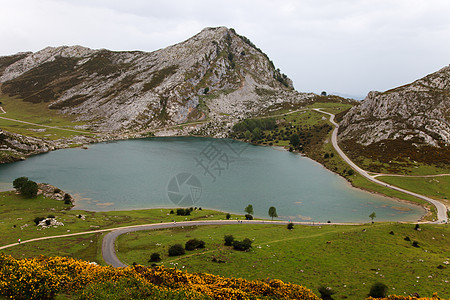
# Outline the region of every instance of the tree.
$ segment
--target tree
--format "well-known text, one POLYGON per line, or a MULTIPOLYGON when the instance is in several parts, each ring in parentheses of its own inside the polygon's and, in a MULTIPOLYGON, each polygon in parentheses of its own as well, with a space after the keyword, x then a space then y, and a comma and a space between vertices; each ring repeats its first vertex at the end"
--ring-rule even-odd
POLYGON ((294 147, 296 147, 300 144, 300 140, 298 134, 295 133, 290 136, 290 144, 294 147))
POLYGON ((228 221, 231 217, 231 214, 229 213, 226 214, 226 218, 228 221))
POLYGON ((245 212, 248 214, 253 215, 254 211, 253 212, 253 207, 250 203, 245 209, 245 212))
POLYGON ((372 219, 372 223, 374 223, 373 219, 374 220, 375 217, 376 219, 376 214, 377 213, 373 212, 368 216, 372 219))
POLYGON ((276 209, 274 206, 271 206, 269 209, 268 213, 269 215, 272 219, 272 221, 274 217, 278 217, 276 209))
POLYGON ((253 131, 253 139, 255 140, 259 140, 261 137, 261 129, 258 127, 256 127, 253 131))
POLYGON ((388 290, 388 287, 384 284, 379 282, 372 285, 372 286, 368 295, 369 297, 378 298, 385 298, 388 290))
POLYGON ((244 134, 244 136, 246 140, 250 140, 252 136, 252 134, 248 129, 244 134))
POLYGON ((288 223, 287 228, 287 229, 292 230, 294 227, 294 225, 292 222, 288 223))
POLYGON ((31 198, 36 197, 38 190, 38 186, 36 182, 28 180, 28 181, 24 183, 20 189, 20 193, 24 196, 28 198, 31 198))
POLYGON ((13 182, 13 187, 19 191, 20 191, 21 187, 29 180, 28 177, 18 177, 20 178, 16 178, 13 182))

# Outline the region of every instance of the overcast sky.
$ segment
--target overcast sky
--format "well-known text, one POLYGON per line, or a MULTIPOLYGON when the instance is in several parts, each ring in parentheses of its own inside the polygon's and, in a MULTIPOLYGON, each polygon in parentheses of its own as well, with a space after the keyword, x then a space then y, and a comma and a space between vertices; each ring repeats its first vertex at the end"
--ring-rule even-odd
POLYGON ((450 64, 450 0, 254 0, 209 1, 205 0, 55 0, 0 0, 0 55, 8 55, 23 51, 37 51, 48 46, 75 45, 116 50, 134 50, 153 51, 187 39, 205 27, 220 26, 232 27, 240 34, 246 36, 267 54, 281 70, 293 79, 296 90, 319 93, 323 90, 356 96, 365 96, 369 90, 383 91, 415 80, 450 64))

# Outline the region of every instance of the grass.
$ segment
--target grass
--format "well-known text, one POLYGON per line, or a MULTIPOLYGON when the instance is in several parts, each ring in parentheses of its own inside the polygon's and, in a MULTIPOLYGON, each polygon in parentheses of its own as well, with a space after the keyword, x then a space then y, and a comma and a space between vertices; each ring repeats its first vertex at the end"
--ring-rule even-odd
MULTIPOLYGON (((62 129, 73 129, 78 125, 83 125, 86 123, 80 122, 75 122, 73 116, 63 115, 54 110, 50 110, 47 103, 33 103, 25 102, 20 99, 4 96, 0 96, 0 101, 6 113, 0 115, 2 117, 24 121, 41 125, 60 127, 60 129, 49 128, 16 122, 8 120, 0 119, 0 126, 1 128, 11 132, 33 137, 53 139, 57 139, 71 137, 78 135, 82 135, 82 133, 63 130, 62 129), (32 131, 36 129, 44 129, 46 130, 43 132, 32 131)), ((86 131, 86 135, 90 135, 88 131, 86 131)))
POLYGON ((434 198, 440 200, 448 200, 450 197, 450 176, 428 177, 408 177, 386 176, 379 176, 376 178, 385 182, 408 190, 434 198))
POLYGON ((350 108, 354 105, 344 103, 326 102, 316 102, 314 103, 305 107, 310 108, 322 108, 322 110, 333 114, 336 114, 346 110, 350 108))
MULTIPOLYGON (((44 138, 52 140, 55 140, 63 138, 68 138, 76 136, 83 135, 82 133, 53 128, 49 128, 17 122, 9 120, 0 119, 0 127, 6 131, 27 136, 39 138, 44 138)), ((87 133, 86 135, 92 135, 87 133)))
POLYGON ((411 294, 416 292, 423 296, 431 296, 433 292, 438 292, 441 297, 449 297, 448 282, 444 282, 450 277, 450 268, 438 269, 439 264, 445 266, 444 261, 448 261, 448 254, 450 250, 450 226, 421 225, 421 231, 416 231, 413 224, 376 223, 359 226, 330 226, 316 227, 296 225, 292 231, 287 230, 285 226, 263 225, 238 225, 190 227, 153 231, 134 232, 120 236, 118 240, 118 255, 121 260, 128 263, 136 262, 147 266, 150 253, 157 252, 161 254, 163 265, 193 272, 205 272, 224 276, 251 279, 277 278, 285 281, 304 285, 317 293, 317 288, 322 285, 328 286, 337 292, 334 298, 364 299, 373 283, 380 281, 388 285, 390 294, 411 294), (167 255, 168 246, 177 243, 183 244, 192 237, 206 241, 206 249, 187 251, 186 255, 174 258, 167 255), (223 245, 224 234, 231 234, 237 239, 249 238, 253 240, 253 249, 249 252, 239 252, 223 245), (412 241, 418 241, 420 248, 412 247, 412 241), (214 257, 226 263, 218 263, 211 261, 214 257), (407 236, 411 238, 410 242, 403 240, 407 236))
MULTIPOLYGON (((12 191, 0 193, 0 237, 1 245, 5 245, 17 242, 17 239, 26 240, 34 238, 80 232, 134 225, 164 222, 194 220, 205 219, 209 220, 220 219, 225 219, 226 213, 210 210, 194 210, 190 216, 179 216, 169 213, 171 209, 153 209, 129 211, 120 211, 98 212, 75 210, 67 210, 71 207, 62 202, 44 197, 41 195, 34 199, 27 199, 12 191), (55 216, 57 220, 63 222, 65 226, 60 226, 53 228, 41 229, 37 227, 33 221, 35 217, 46 217, 51 214, 55 216), (80 214, 85 216, 85 219, 77 218, 80 214)), ((42 254, 42 250, 29 248, 31 249, 23 253, 18 253, 18 255, 30 255, 30 256, 42 254)), ((48 248, 60 242, 56 240, 53 240, 42 243, 44 244, 48 243, 48 248)), ((73 253, 79 251, 76 249, 67 249, 67 251, 73 253)), ((231 215, 235 218, 238 215, 231 215)))

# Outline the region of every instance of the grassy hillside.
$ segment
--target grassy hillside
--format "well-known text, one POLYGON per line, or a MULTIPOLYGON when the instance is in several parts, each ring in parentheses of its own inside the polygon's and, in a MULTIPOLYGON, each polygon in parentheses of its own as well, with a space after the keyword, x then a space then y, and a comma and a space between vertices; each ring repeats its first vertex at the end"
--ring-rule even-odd
MULTIPOLYGON (((23 240, 40 237, 87 231, 133 225, 164 222, 206 219, 225 219, 225 213, 211 210, 193 210, 190 216, 179 216, 170 213, 171 209, 153 209, 130 211, 120 211, 98 212, 75 210, 68 210, 71 206, 59 201, 40 196, 29 200, 12 191, 0 193, 0 244, 4 245, 17 242, 19 237, 23 240), (59 226, 42 229, 34 224, 35 217, 46 217, 50 215, 55 216, 57 220, 62 222, 65 226, 59 226)), ((58 255, 62 251, 67 254, 76 252, 85 248, 73 243, 74 248, 66 247, 68 242, 51 241, 53 242, 44 241, 37 244, 21 245, 22 253, 12 248, 3 252, 21 256, 33 256, 45 253, 46 254, 58 255), (48 247, 49 244, 55 245, 60 242, 60 246, 48 247), (38 249, 33 245, 42 245, 43 248, 38 249)), ((87 240, 86 249, 91 240, 96 240, 95 236, 82 236, 75 239, 81 241, 87 240)))
POLYGON ((160 253, 162 260, 161 264, 167 267, 174 267, 191 272, 205 272, 228 277, 239 277, 251 280, 256 279, 277 278, 287 282, 306 285, 318 294, 317 287, 322 286, 330 287, 336 292, 335 299, 364 299, 371 285, 377 282, 381 282, 387 285, 391 294, 409 295, 415 293, 424 296, 431 296, 434 291, 445 297, 449 297, 448 282, 450 275, 449 257, 450 249, 450 226, 421 225, 418 232, 412 224, 378 223, 359 226, 328 226, 316 227, 296 225, 293 230, 288 230, 285 226, 255 225, 235 224, 237 225, 188 227, 168 230, 133 232, 119 237, 117 248, 121 260, 130 264, 134 262, 148 266, 150 255, 155 252, 160 253), (178 243, 184 244, 193 237, 205 241, 207 248, 190 251, 179 257, 168 257, 168 246, 178 243), (230 234, 239 240, 249 237, 253 242, 251 252, 241 252, 224 245, 223 237, 230 234), (419 248, 412 245, 413 241, 418 241, 419 248), (223 263, 214 262, 213 259, 223 261, 223 263), (407 236, 411 241, 405 241, 407 236))

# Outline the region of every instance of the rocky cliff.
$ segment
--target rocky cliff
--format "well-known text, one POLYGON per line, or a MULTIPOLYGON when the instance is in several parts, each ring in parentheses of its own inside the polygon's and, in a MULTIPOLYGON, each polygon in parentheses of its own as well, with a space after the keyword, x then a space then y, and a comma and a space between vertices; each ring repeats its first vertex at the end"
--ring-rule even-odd
POLYGON ((97 131, 121 133, 144 132, 162 132, 171 135, 170 128, 175 125, 189 122, 204 121, 197 130, 209 135, 220 136, 238 119, 262 113, 271 107, 283 102, 300 103, 312 100, 313 94, 302 94, 295 91, 291 80, 279 71, 263 52, 246 38, 239 35, 232 29, 221 27, 205 29, 193 37, 181 43, 149 53, 137 51, 117 52, 105 50, 94 50, 79 46, 47 48, 35 53, 24 53, 0 58, 0 75, 1 93, 20 98, 28 102, 46 102, 50 109, 58 110, 65 114, 75 115, 78 121, 86 121, 90 128, 97 131))
POLYGON ((398 140, 409 141, 418 145, 430 145, 435 147, 450 146, 450 65, 438 71, 407 85, 383 92, 370 92, 360 105, 353 107, 344 117, 339 130, 339 139, 344 140, 353 139, 365 146, 384 140, 398 140))
POLYGON ((393 167, 394 162, 401 163, 391 171, 396 172, 405 164, 420 162, 439 166, 447 169, 450 163, 450 65, 410 84, 383 92, 370 92, 360 105, 355 106, 344 116, 340 126, 338 136, 340 144, 353 159, 362 165, 375 172, 382 171, 378 163, 366 165, 365 159, 385 163, 393 167))

